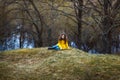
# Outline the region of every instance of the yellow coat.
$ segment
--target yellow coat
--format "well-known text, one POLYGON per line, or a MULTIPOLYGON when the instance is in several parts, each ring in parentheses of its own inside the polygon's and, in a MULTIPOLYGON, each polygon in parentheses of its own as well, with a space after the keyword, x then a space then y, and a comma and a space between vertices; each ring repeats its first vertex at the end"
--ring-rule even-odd
POLYGON ((60 49, 69 49, 68 42, 67 40, 65 44, 65 40, 58 40, 58 44, 56 45, 58 45, 60 49))

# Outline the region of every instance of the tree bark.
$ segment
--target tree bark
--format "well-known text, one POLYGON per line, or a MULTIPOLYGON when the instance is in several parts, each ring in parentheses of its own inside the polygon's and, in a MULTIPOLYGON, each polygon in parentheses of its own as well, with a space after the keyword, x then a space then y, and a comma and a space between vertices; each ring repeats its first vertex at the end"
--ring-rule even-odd
MULTIPOLYGON (((30 10, 26 10, 26 11, 33 22, 33 24, 36 30, 37 34, 36 34, 38 38, 38 39, 39 40, 35 41, 35 47, 42 47, 43 45, 42 35, 43 31, 43 25, 44 23, 43 18, 36 6, 34 2, 32 1, 34 0, 29 0, 29 1, 36 12, 36 14, 38 17, 40 21, 40 25, 38 25, 35 23, 33 18, 29 11, 30 10)), ((25 1, 25 0, 24 1, 25 5, 27 5, 25 1)))
POLYGON ((78 0, 74 2, 75 10, 77 18, 78 16, 77 21, 78 21, 77 26, 77 32, 78 30, 77 34, 78 32, 77 37, 77 45, 80 50, 81 46, 81 34, 82 24, 81 20, 82 22, 82 12, 83 0, 78 0))
POLYGON ((111 23, 113 23, 111 18, 110 17, 110 7, 111 7, 109 3, 109 0, 104 0, 104 6, 103 4, 104 10, 104 16, 102 24, 103 28, 103 44, 104 44, 103 48, 103 52, 107 53, 111 53, 111 38, 112 40, 111 35, 111 31, 108 31, 108 29, 112 27, 113 24, 111 23))

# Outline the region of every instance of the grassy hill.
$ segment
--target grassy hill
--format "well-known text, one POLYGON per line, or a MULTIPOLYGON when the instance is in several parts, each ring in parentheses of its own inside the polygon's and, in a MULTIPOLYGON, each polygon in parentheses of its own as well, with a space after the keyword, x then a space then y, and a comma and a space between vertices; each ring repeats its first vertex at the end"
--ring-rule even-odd
POLYGON ((120 56, 111 55, 105 54, 89 54, 80 50, 76 49, 66 50, 54 51, 56 50, 47 50, 47 48, 36 48, 32 49, 24 49, 14 50, 2 52, 0 54, 0 80, 120 80, 120 56))

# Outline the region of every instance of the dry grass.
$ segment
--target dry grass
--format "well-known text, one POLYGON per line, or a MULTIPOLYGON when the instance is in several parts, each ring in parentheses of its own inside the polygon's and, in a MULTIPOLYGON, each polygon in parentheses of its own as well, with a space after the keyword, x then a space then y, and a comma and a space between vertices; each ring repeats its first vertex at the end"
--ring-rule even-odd
POLYGON ((56 51, 54 50, 47 50, 47 48, 36 48, 34 49, 22 49, 9 51, 1 52, 0 55, 0 80, 120 80, 120 56, 111 55, 105 54, 107 55, 99 54, 89 54, 77 49, 65 50, 56 51))

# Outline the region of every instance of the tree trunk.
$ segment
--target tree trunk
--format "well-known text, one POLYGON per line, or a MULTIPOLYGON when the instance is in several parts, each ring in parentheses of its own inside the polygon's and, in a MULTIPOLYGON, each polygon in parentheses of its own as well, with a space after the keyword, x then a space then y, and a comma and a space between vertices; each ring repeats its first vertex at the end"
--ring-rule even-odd
POLYGON ((77 26, 78 26, 77 29, 78 32, 77 37, 77 45, 80 50, 81 46, 81 34, 82 24, 81 20, 82 22, 82 12, 83 0, 76 0, 78 1, 74 2, 75 10, 77 18, 78 23, 77 26))
POLYGON ((110 17, 109 13, 110 15, 110 7, 109 0, 104 0, 104 16, 102 24, 103 28, 103 44, 104 44, 103 48, 103 52, 107 53, 111 53, 111 38, 112 40, 111 35, 111 31, 107 31, 112 27, 112 23, 113 23, 111 18, 110 17))
MULTIPOLYGON (((35 47, 42 47, 43 45, 42 35, 43 31, 43 25, 44 23, 43 18, 35 4, 33 0, 29 0, 29 1, 36 12, 36 16, 37 14, 38 18, 40 21, 39 23, 41 24, 39 25, 34 22, 34 19, 29 11, 30 10, 26 10, 26 11, 33 22, 34 28, 35 26, 36 31, 37 35, 36 33, 38 39, 39 40, 35 41, 35 47)), ((27 6, 26 1, 24 0, 24 2, 27 8, 27 6)))

